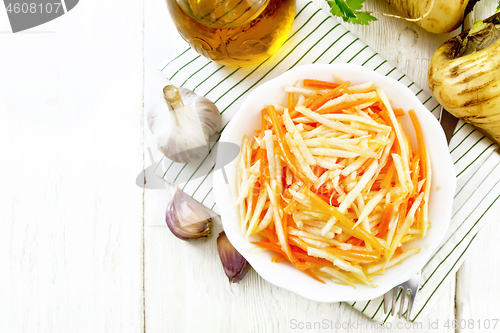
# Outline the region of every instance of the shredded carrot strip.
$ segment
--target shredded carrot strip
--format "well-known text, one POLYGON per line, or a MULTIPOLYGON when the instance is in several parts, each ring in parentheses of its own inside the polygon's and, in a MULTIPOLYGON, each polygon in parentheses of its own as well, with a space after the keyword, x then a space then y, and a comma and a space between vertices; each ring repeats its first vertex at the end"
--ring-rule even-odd
POLYGON ((310 107, 310 108, 313 112, 323 105, 328 101, 341 95, 341 94, 344 90, 350 83, 349 81, 345 81, 337 87, 333 89, 323 96, 314 101, 310 107))
POLYGON ((269 241, 275 244, 279 244, 277 236, 272 228, 265 228, 264 231, 265 235, 269 241))
POLYGON ((294 263, 296 260, 291 251, 290 246, 288 239, 288 227, 290 216, 291 215, 285 214, 284 215, 282 219, 282 226, 284 233, 285 244, 285 249, 283 249, 287 254, 289 258, 290 262, 294 263))
POLYGON ((298 203, 295 199, 291 200, 283 210, 284 213, 289 215, 292 214, 296 207, 297 207, 298 203))
POLYGON ((276 262, 276 263, 280 262, 284 260, 286 260, 286 259, 282 254, 278 254, 271 259, 273 261, 271 262, 276 262))
POLYGON ((426 179, 427 177, 427 155, 425 146, 423 138, 422 130, 418 119, 414 111, 410 110, 408 113, 412 122, 413 126, 415 130, 417 141, 419 152, 420 152, 421 160, 422 179, 426 179))
POLYGON ((385 109, 381 111, 378 114, 387 125, 393 127, 392 124, 391 120, 390 120, 388 112, 385 109))
POLYGON ((356 246, 360 246, 362 242, 364 241, 355 237, 351 237, 345 242, 356 246))
POLYGON ((385 238, 386 235, 388 230, 389 225, 391 221, 395 215, 395 206, 392 204, 388 204, 384 209, 382 216, 382 220, 378 228, 378 232, 377 236, 381 238, 385 238))
POLYGON ((335 88, 339 86, 339 84, 331 82, 325 81, 308 79, 304 79, 303 81, 303 85, 307 87, 326 88, 335 88))
POLYGON ((306 269, 313 268, 317 266, 318 266, 318 264, 311 262, 296 262, 294 265, 296 268, 302 271, 306 269))
MULTIPOLYGON (((308 244, 301 240, 301 239, 294 237, 289 237, 289 242, 299 248, 306 253, 307 253, 307 250, 308 244)), ((295 251, 294 255, 298 258, 300 258, 300 257, 295 251)))
POLYGON ((253 241, 249 243, 271 250, 284 256, 286 256, 286 254, 284 253, 279 245, 268 242, 261 240, 263 241, 253 241))
POLYGON ((283 133, 283 129, 278 119, 274 106, 270 105, 267 108, 269 112, 273 126, 273 128, 276 134, 281 152, 282 157, 284 158, 285 162, 292 171, 303 183, 307 183, 308 181, 306 177, 302 173, 295 163, 295 159, 289 150, 283 133))
POLYGON ((327 247, 326 250, 331 253, 343 259, 354 260, 354 261, 367 260, 373 261, 377 260, 381 257, 372 252, 367 252, 352 250, 343 250, 333 247, 327 247))
POLYGON ((326 284, 323 280, 313 273, 310 269, 305 269, 307 270, 302 271, 314 279, 324 284, 326 284))
POLYGON ((398 233, 400 232, 406 216, 409 203, 408 201, 404 202, 400 205, 399 217, 398 220, 397 229, 396 229, 398 233))
POLYGON ((380 185, 380 188, 385 189, 389 189, 391 185, 392 181, 392 179, 396 170, 394 163, 392 159, 389 159, 391 160, 387 163, 390 163, 389 169, 387 171, 380 185))
POLYGON ((404 112, 403 109, 399 108, 397 109, 393 109, 393 111, 396 117, 403 116, 404 116, 404 112))

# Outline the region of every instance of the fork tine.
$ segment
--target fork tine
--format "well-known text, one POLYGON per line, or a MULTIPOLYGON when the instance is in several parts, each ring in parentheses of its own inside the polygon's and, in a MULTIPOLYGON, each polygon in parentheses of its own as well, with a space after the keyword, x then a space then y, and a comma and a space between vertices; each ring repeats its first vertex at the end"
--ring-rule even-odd
POLYGON ((403 314, 403 311, 405 303, 407 293, 409 289, 402 288, 401 297, 400 307, 399 314, 399 318, 401 318, 403 314))
POLYGON ((394 316, 395 314, 396 303, 399 290, 403 286, 397 286, 392 289, 393 294, 392 301, 392 306, 391 315, 394 316))
POLYGON ((412 292, 411 288, 410 291, 410 295, 407 312, 406 316, 406 320, 409 321, 411 317, 410 316, 414 301, 416 296, 416 292, 412 292))
POLYGON ((391 295, 392 289, 390 290, 384 294, 384 313, 387 314, 389 310, 389 303, 391 299, 391 295))

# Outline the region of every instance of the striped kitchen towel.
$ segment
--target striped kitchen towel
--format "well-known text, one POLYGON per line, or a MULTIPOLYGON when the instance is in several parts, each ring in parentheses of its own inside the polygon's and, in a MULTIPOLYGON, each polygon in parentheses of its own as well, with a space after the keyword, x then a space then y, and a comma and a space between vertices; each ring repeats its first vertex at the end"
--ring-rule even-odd
MULTIPOLYGON (((419 88, 403 74, 337 22, 332 16, 307 0, 298 0, 295 20, 290 35, 282 47, 276 54, 254 67, 233 68, 217 64, 208 60, 191 49, 187 48, 161 65, 160 69, 174 85, 186 87, 214 101, 220 110, 225 124, 232 118, 247 95, 258 85, 279 75, 296 65, 315 63, 349 63, 358 64, 395 79, 408 86, 428 109, 438 118, 439 104, 433 97, 419 88)), ((500 195, 500 156, 495 152, 496 146, 489 140, 469 125, 460 122, 451 141, 450 148, 459 181, 451 226, 446 240, 427 264, 422 273, 422 286, 413 311, 414 320, 422 316, 436 297, 436 291, 446 278, 451 278, 462 262, 466 250, 485 221, 494 218, 493 212, 498 210, 497 200, 500 195)), ((166 166, 162 175, 167 180, 186 179, 180 186, 183 190, 208 207, 217 211, 212 191, 211 175, 215 166, 208 156, 201 162, 182 164, 165 161, 159 162, 166 166)), ((369 317, 380 322, 384 322, 390 319, 381 311, 382 298, 349 304, 369 317)), ((212 141, 217 142, 217 137, 212 141)))

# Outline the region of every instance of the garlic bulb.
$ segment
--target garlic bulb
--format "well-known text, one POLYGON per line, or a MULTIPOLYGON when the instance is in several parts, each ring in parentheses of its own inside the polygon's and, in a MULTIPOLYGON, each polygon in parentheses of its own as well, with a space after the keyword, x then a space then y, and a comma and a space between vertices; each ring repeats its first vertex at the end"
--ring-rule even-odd
POLYGON ((229 241, 224 231, 222 231, 219 235, 217 239, 217 246, 219 254, 225 273, 228 277, 230 282, 237 283, 241 281, 251 267, 247 260, 237 251, 229 241))
POLYGON ((173 234, 180 239, 185 240, 197 239, 202 237, 206 237, 210 235, 211 219, 206 209, 199 203, 176 186, 174 192, 172 199, 167 206, 166 213, 166 221, 167 225, 173 234))
POLYGON ((156 138, 158 149, 168 158, 179 163, 184 163, 198 159, 204 156, 208 153, 208 143, 210 135, 214 134, 219 127, 221 122, 221 117, 218 108, 208 99, 198 95, 186 88, 178 88, 172 85, 163 88, 163 99, 152 108, 148 114, 147 121, 150 129, 156 138))

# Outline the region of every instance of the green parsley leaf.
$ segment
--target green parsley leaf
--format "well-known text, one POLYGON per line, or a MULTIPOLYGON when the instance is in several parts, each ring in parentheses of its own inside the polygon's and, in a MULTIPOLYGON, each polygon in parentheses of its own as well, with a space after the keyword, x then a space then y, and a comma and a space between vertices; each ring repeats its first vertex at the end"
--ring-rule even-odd
POLYGON ((357 17, 354 19, 349 19, 349 23, 365 25, 368 25, 370 21, 375 21, 378 19, 367 13, 356 13, 357 17))
POLYGON ((351 8, 355 10, 359 10, 362 9, 363 4, 365 0, 346 0, 347 5, 351 8))
POLYGON ((497 12, 500 11, 500 0, 499 0, 499 4, 497 6, 496 10, 497 12))
POLYGON ((340 17, 346 22, 356 24, 368 25, 372 21, 378 20, 369 13, 360 12, 361 8, 362 10, 364 0, 327 0, 327 2, 331 8, 330 12, 335 16, 340 17))

